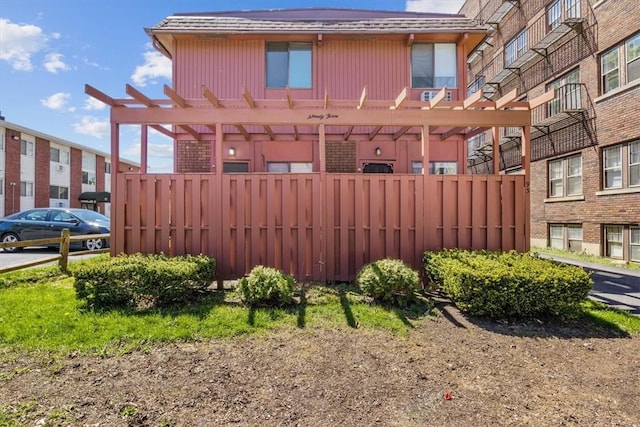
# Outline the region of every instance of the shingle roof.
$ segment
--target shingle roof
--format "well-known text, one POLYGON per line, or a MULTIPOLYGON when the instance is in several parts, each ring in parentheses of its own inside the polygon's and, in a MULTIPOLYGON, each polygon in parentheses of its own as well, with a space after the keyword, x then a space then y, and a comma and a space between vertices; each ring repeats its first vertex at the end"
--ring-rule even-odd
POLYGON ((485 32, 486 28, 461 15, 389 11, 342 9, 310 8, 306 9, 278 9, 274 10, 192 13, 175 14, 166 18, 160 23, 146 31, 151 33, 172 32, 236 33, 257 33, 268 34, 291 33, 335 33, 339 34, 360 33, 408 33, 453 32, 485 32))

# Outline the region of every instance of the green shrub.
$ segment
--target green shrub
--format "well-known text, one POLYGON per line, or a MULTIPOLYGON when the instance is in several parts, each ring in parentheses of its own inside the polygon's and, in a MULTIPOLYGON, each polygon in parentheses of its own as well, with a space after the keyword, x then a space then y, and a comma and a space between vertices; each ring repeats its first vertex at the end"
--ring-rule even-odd
POLYGON ((74 286, 77 298, 86 301, 88 306, 92 308, 135 307, 142 305, 164 305, 191 300, 209 287, 215 275, 215 259, 203 255, 195 256, 189 255, 177 257, 170 257, 163 254, 145 255, 141 254, 123 255, 115 257, 106 257, 94 262, 78 265, 71 270, 75 279, 74 286))
POLYGON ((406 265, 403 261, 395 259, 383 259, 368 264, 362 267, 358 273, 356 279, 358 285, 365 294, 370 296, 377 300, 403 306, 414 300, 420 281, 418 273, 406 265))
POLYGON ((424 254, 423 262, 427 279, 438 285, 440 290, 452 300, 460 309, 473 315, 497 318, 551 316, 574 316, 578 311, 579 305, 587 296, 593 284, 589 274, 580 268, 512 251, 504 253, 483 251, 474 252, 461 250, 446 250, 438 252, 428 252, 424 254))
POLYGON ((239 280, 237 289, 244 303, 251 306, 280 306, 290 304, 293 299, 293 294, 295 287, 295 281, 293 277, 289 276, 274 268, 262 266, 255 266, 248 275, 239 280))

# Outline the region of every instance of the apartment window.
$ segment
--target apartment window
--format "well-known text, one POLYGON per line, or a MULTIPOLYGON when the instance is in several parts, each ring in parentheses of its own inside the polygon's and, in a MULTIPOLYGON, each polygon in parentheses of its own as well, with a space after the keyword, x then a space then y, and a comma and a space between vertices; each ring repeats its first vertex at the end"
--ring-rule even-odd
POLYGON ((640 140, 603 149, 603 189, 614 189, 640 187, 640 140))
POLYGON ((31 182, 21 181, 20 184, 20 196, 23 197, 33 197, 33 183, 31 182))
POLYGON ((468 85, 468 88, 467 95, 472 95, 472 94, 477 92, 484 86, 485 82, 485 76, 481 75, 476 78, 472 83, 468 85))
POLYGON ((267 162, 267 172, 282 173, 308 173, 313 172, 312 163, 296 162, 267 162))
POLYGON ((0 151, 4 151, 5 147, 5 135, 4 133, 0 133, 0 151))
POLYGON ((578 224, 549 224, 549 247, 556 249, 577 252, 582 251, 583 231, 582 226, 578 224))
POLYGON ((603 161, 604 169, 603 173, 604 177, 604 189, 622 188, 622 146, 608 148, 603 150, 603 161))
POLYGON ((21 141, 21 154, 29 157, 33 157, 34 155, 34 143, 30 141, 22 140, 21 141))
POLYGON ((640 262, 640 227, 636 226, 630 226, 630 260, 640 262))
POLYGON ((457 174, 457 162, 429 162, 429 174, 442 175, 453 175, 457 174))
POLYGON ((50 198, 55 199, 68 199, 69 197, 69 191, 68 187, 59 186, 51 185, 50 188, 50 198))
POLYGON ((510 41, 505 47, 505 56, 504 61, 505 67, 508 66, 525 53, 527 49, 527 35, 526 30, 523 30, 510 41))
POLYGON ((96 177, 95 173, 92 172, 82 171, 82 183, 85 184, 91 185, 95 185, 96 181, 96 177))
POLYGON ((605 234, 605 256, 612 258, 623 259, 623 226, 615 225, 604 226, 605 234))
POLYGON ((4 179, 2 178, 0 178, 0 195, 3 195, 4 193, 4 179))
POLYGON ((94 156, 87 154, 83 154, 82 157, 82 169, 84 170, 95 171, 96 169, 96 163, 95 156, 94 156))
POLYGON ((312 43, 286 42, 267 42, 266 68, 267 80, 267 88, 283 88, 287 87, 296 88, 312 88, 312 43))
POLYGON ((558 197, 582 195, 582 160, 581 155, 555 160, 549 162, 549 197, 558 197))
POLYGON ((110 174, 111 172, 111 164, 110 162, 106 162, 105 165, 105 173, 110 174))
POLYGON ((627 68, 626 72, 627 76, 627 83, 640 78, 640 34, 637 34, 626 42, 626 54, 627 68))
POLYGON ((548 117, 570 110, 577 110, 582 108, 580 88, 580 78, 579 69, 575 69, 547 85, 547 90, 556 89, 556 93, 555 98, 548 103, 547 111, 548 117))
POLYGON ((423 172, 423 165, 422 161, 412 161, 411 164, 411 172, 414 174, 422 174, 423 172))
POLYGON ((456 54, 457 48, 455 43, 413 43, 411 49, 411 61, 412 87, 417 88, 432 88, 453 87, 457 86, 457 58, 456 54))
POLYGON ((65 164, 69 164, 69 153, 63 150, 61 150, 57 148, 51 147, 50 150, 50 161, 65 164))
POLYGON ((249 163, 247 162, 224 162, 223 165, 223 173, 248 173, 249 171, 249 163))

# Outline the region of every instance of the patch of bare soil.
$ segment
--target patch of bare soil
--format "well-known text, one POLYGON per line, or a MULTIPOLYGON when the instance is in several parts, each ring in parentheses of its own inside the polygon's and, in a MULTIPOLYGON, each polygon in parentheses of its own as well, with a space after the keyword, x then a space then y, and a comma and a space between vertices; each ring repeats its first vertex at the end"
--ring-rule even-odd
POLYGON ((526 426, 640 426, 640 339, 585 324, 557 325, 534 322, 494 322, 467 318, 448 305, 437 320, 424 320, 404 338, 384 332, 364 329, 302 329, 273 332, 267 336, 153 346, 147 350, 110 358, 78 356, 54 361, 31 356, 3 357, 0 367, 0 414, 12 414, 29 425, 152 426, 170 425, 191 426, 338 426, 486 426, 503 425, 526 426))

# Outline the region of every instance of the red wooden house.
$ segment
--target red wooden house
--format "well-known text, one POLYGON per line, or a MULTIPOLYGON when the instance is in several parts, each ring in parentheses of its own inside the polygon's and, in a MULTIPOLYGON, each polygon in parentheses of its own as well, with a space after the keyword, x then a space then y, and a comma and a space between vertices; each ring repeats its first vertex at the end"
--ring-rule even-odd
POLYGON ((466 56, 486 37, 486 29, 461 15, 313 8, 281 10, 175 14, 146 30, 157 49, 173 61, 173 85, 165 88, 166 99, 152 99, 127 84, 128 99, 115 99, 87 85, 86 92, 111 106, 112 158, 118 159, 120 124, 136 124, 142 127, 141 172, 113 174, 112 252, 206 253, 217 258, 219 280, 240 277, 258 263, 278 267, 302 280, 352 280, 363 263, 385 257, 400 257, 418 269, 423 250, 453 247, 527 250, 529 241, 528 152, 530 109, 548 99, 548 95, 527 102, 517 101, 514 91, 495 101, 484 101, 481 91, 466 99, 466 56), (523 139, 523 174, 511 176, 466 176, 466 138, 490 128, 521 127, 523 139), (174 174, 146 174, 147 127, 161 131, 174 139, 174 174))

